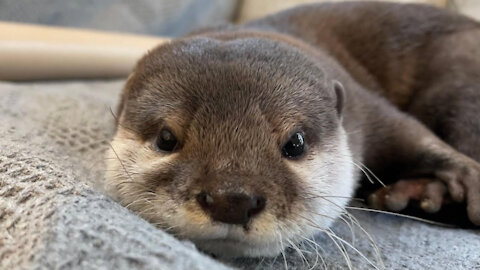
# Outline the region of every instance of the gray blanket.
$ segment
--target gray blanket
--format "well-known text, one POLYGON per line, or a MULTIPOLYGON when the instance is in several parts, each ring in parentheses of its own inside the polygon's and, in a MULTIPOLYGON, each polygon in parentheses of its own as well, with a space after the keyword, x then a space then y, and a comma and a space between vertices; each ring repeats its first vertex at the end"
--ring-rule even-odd
POLYGON ((67 82, 45 83, 0 83, 0 269, 207 269, 211 270, 236 268, 255 269, 324 269, 345 269, 349 265, 354 269, 366 269, 383 268, 382 261, 386 269, 480 269, 480 231, 472 231, 439 227, 388 215, 351 210, 361 227, 355 221, 348 218, 339 221, 333 228, 334 237, 320 232, 315 238, 285 252, 276 258, 240 259, 220 262, 198 251, 192 243, 179 240, 156 228, 101 193, 101 184, 104 171, 104 152, 109 146, 108 141, 113 131, 113 118, 109 108, 114 108, 123 81, 107 82, 67 82), (383 259, 378 259, 372 243, 364 230, 370 234, 383 259))

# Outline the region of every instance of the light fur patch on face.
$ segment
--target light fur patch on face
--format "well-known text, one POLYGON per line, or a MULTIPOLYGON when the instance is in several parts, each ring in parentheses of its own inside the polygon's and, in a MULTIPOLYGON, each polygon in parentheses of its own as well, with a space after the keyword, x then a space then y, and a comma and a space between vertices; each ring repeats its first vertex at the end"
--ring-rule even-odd
POLYGON ((120 127, 115 136, 107 153, 107 171, 105 177, 105 191, 110 195, 132 210, 141 213, 140 215, 148 220, 157 222, 156 215, 158 202, 169 199, 168 194, 162 194, 152 193, 145 179, 145 175, 162 166, 166 166, 169 162, 175 158, 175 155, 162 155, 153 150, 151 142, 143 142, 140 137, 133 132, 120 127))
POLYGON ((329 147, 331 150, 322 152, 321 149, 312 149, 309 151, 314 151, 313 158, 305 159, 299 162, 289 162, 290 169, 296 173, 302 181, 302 186, 305 190, 305 194, 300 198, 307 207, 306 211, 297 215, 296 220, 304 237, 309 237, 318 232, 326 229, 341 215, 349 201, 353 193, 355 185, 354 170, 353 161, 348 146, 346 133, 341 127, 338 132, 338 136, 339 140, 331 143, 336 144, 329 147))

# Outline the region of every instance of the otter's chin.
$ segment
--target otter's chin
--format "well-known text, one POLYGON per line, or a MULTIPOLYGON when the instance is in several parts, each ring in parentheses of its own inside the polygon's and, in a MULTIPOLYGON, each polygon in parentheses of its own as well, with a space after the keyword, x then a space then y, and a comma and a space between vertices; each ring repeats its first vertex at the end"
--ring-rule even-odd
POLYGON ((276 257, 292 243, 296 244, 303 239, 307 239, 320 232, 322 228, 326 229, 334 222, 330 219, 319 218, 311 221, 319 225, 316 227, 309 226, 301 221, 286 232, 284 232, 276 237, 270 231, 258 236, 238 234, 238 231, 232 230, 222 236, 216 235, 210 235, 203 233, 201 238, 191 236, 186 238, 194 243, 199 250, 217 257, 226 259, 244 257, 276 257))
POLYGON ((209 240, 191 240, 194 242, 198 249, 206 253, 211 254, 217 257, 223 258, 254 257, 274 257, 278 255, 285 248, 278 241, 266 242, 261 244, 257 243, 253 244, 246 241, 242 241, 233 239, 213 239, 209 240))

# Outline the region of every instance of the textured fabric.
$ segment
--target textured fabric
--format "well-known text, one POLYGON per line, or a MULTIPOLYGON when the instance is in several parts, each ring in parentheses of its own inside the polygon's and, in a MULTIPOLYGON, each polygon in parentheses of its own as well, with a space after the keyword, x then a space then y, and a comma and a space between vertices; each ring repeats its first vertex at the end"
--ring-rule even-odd
POLYGON ((0 20, 62 26, 77 27, 144 34, 171 36, 177 36, 186 34, 196 28, 223 23, 230 21, 234 13, 238 0, 112 0, 29 0, 0 0, 0 20))
MULTIPOLYGON (((123 81, 108 82, 69 82, 12 84, 0 82, 0 269, 228 269, 232 266, 247 269, 304 269, 314 266, 318 269, 346 269, 346 260, 332 239, 342 244, 335 236, 331 238, 320 232, 313 242, 306 242, 297 249, 287 248, 286 255, 271 259, 238 259, 233 261, 219 262, 201 253, 188 241, 180 241, 151 225, 99 192, 104 170, 104 154, 113 131, 113 117, 109 109, 115 106, 123 81)), ((351 210, 365 230, 371 234, 381 253, 387 269, 480 269, 480 231, 474 231, 444 228, 380 214, 365 213, 351 210)), ((353 243, 349 226, 341 220, 333 228, 337 235, 353 246, 381 269, 368 237, 354 224, 355 239, 353 243)), ((373 269, 368 262, 345 243, 353 269, 373 269)))

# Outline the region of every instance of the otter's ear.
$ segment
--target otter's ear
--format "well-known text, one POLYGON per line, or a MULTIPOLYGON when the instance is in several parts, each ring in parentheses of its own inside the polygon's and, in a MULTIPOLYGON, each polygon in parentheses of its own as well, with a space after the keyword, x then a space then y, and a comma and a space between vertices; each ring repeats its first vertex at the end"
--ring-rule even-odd
POLYGON ((345 99, 345 91, 343 86, 340 82, 336 81, 333 81, 333 86, 335 91, 336 97, 336 107, 338 115, 341 117, 342 115, 345 99))

